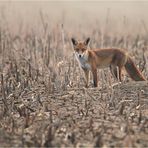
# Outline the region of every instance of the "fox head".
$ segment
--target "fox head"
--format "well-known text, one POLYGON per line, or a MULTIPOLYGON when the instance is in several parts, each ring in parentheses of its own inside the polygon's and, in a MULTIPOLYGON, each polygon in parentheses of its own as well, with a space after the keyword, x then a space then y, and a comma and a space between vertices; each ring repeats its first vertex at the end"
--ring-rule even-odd
POLYGON ((90 38, 88 38, 83 42, 78 41, 73 38, 71 38, 72 43, 74 48, 75 54, 76 55, 78 59, 84 58, 85 54, 87 53, 88 47, 89 41, 90 43, 90 38))

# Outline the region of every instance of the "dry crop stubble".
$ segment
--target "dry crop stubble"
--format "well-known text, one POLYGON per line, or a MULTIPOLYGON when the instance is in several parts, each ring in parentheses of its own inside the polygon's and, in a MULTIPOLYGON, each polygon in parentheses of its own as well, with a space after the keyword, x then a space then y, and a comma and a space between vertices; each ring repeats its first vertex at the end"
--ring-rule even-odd
POLYGON ((91 36, 91 47, 110 47, 126 48, 134 58, 136 64, 148 80, 148 54, 147 45, 148 39, 146 35, 146 22, 142 21, 131 29, 129 25, 133 23, 127 18, 123 17, 124 22, 119 19, 117 27, 122 28, 118 31, 108 12, 105 16, 105 22, 98 21, 95 17, 95 24, 90 18, 90 22, 86 24, 84 19, 77 28, 73 28, 70 23, 64 22, 63 18, 67 18, 66 14, 55 22, 49 21, 52 14, 42 11, 38 11, 37 22, 35 26, 31 23, 27 28, 27 22, 16 19, 14 23, 15 27, 10 27, 12 24, 6 10, 3 13, 4 18, 0 17, 0 75, 1 73, 0 82, 0 141, 3 146, 69 146, 73 147, 88 146, 125 146, 144 147, 148 146, 147 140, 148 126, 147 128, 148 104, 148 82, 134 82, 126 75, 124 83, 111 87, 115 82, 108 69, 102 70, 98 70, 99 80, 99 88, 92 88, 92 81, 90 81, 89 88, 84 88, 84 80, 83 73, 73 55, 73 50, 70 41, 71 36, 76 36, 81 39, 91 36), (14 31, 18 27, 20 33, 14 31), (127 29, 124 27, 126 22, 127 29), (145 31, 136 31, 142 29, 145 31))

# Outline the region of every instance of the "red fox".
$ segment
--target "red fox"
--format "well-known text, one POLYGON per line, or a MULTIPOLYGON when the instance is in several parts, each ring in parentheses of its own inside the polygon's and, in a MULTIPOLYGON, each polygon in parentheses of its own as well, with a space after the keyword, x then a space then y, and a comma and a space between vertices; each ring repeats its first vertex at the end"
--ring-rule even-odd
POLYGON ((91 71, 93 76, 93 79, 94 87, 97 87, 98 85, 97 68, 101 68, 110 67, 111 72, 114 77, 118 79, 119 76, 119 80, 122 81, 122 76, 121 78, 122 73, 122 69, 125 67, 126 70, 129 75, 133 80, 138 81, 144 81, 146 80, 142 74, 138 69, 134 63, 132 59, 128 54, 127 52, 121 49, 112 48, 108 49, 91 49, 93 50, 88 49, 88 45, 90 41, 90 38, 87 38, 84 42, 80 42, 76 40, 73 38, 71 38, 71 39, 74 49, 76 57, 79 63, 81 68, 83 69, 85 76, 86 83, 86 87, 88 87, 89 76, 89 72, 91 71))

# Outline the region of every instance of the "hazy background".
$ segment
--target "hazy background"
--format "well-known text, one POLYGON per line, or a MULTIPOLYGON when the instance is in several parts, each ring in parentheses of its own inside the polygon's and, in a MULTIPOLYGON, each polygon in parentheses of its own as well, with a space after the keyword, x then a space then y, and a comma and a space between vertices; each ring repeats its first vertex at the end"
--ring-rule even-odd
MULTIPOLYGON (((41 12, 44 17, 45 22, 47 23, 49 27, 48 29, 51 30, 60 24, 64 24, 64 28, 69 32, 69 35, 76 35, 76 33, 86 33, 86 30, 94 28, 96 29, 107 30, 108 32, 121 33, 123 34, 128 32, 132 32, 137 34, 142 33, 146 33, 147 26, 148 20, 148 2, 144 2, 138 1, 107 1, 76 1, 43 1, 45 2, 37 1, 16 1, 0 2, 0 17, 1 25, 6 24, 6 27, 11 28, 13 27, 12 33, 20 33, 32 30, 41 31, 42 26, 41 25, 41 17, 40 19, 41 12), (21 25, 21 30, 20 28, 21 25)), ((88 36, 91 33, 87 32, 88 36)))

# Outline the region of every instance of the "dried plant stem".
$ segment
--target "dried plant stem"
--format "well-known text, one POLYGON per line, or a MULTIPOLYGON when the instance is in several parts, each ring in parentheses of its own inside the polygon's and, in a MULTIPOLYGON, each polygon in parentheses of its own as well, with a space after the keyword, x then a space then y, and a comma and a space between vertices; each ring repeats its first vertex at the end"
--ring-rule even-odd
POLYGON ((5 116, 9 111, 8 105, 7 102, 6 98, 7 100, 6 96, 5 91, 4 81, 3 74, 1 74, 1 78, 2 92, 2 101, 4 106, 4 110, 3 115, 5 116))

